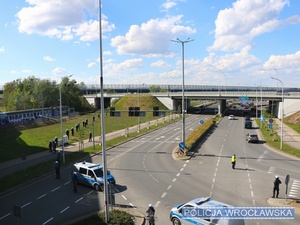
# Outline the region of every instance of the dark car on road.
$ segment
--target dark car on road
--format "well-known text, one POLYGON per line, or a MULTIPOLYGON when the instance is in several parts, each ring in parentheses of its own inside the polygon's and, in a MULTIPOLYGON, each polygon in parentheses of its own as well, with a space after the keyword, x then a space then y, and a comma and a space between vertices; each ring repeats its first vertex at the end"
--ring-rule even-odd
POLYGON ((258 143, 258 138, 257 134, 250 133, 246 135, 246 141, 249 143, 258 143))

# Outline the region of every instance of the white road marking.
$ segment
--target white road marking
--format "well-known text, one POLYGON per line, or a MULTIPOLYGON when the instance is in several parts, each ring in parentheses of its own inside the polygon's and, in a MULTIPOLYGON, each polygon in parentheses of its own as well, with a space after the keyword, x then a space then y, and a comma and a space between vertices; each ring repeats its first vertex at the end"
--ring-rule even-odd
POLYGON ((153 206, 156 208, 159 206, 161 202, 160 201, 156 201, 158 202, 153 206))
POLYGON ((178 178, 174 178, 172 182, 175 182, 177 179, 178 178))
POLYGON ((137 207, 132 204, 133 203, 128 203, 134 208, 135 208, 137 207))
POLYGON ((27 203, 20 207, 23 208, 31 204, 33 202, 29 202, 27 203))
POLYGON ((79 199, 74 202, 77 203, 83 199, 83 197, 79 198, 79 199))
POLYGON ((1 221, 3 219, 10 215, 12 214, 10 213, 9 213, 5 215, 0 218, 1 221))
POLYGON ((165 197, 167 193, 165 192, 164 192, 161 197, 162 198, 164 198, 165 197))
POLYGON ((53 220, 53 217, 50 218, 50 219, 43 223, 43 225, 44 225, 48 223, 52 220, 53 220))
POLYGON ((178 176, 176 177, 180 176, 180 174, 179 172, 176 176, 178 176))
POLYGON ((169 185, 167 189, 168 190, 170 190, 172 186, 173 185, 169 185))
POLYGON ((44 194, 40 196, 36 199, 38 200, 46 196, 46 194, 44 194))
POLYGON ((50 191, 53 192, 59 189, 61 187, 58 187, 52 190, 50 191))
POLYGON ((69 209, 71 207, 69 206, 67 207, 61 211, 59 212, 62 213, 69 209))
POLYGON ((123 194, 122 196, 126 201, 127 199, 123 194))

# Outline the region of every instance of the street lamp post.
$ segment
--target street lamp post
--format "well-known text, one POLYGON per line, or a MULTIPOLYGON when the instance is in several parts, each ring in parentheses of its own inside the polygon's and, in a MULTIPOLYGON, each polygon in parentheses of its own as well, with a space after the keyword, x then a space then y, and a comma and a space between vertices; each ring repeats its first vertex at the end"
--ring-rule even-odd
MULTIPOLYGON (((62 81, 59 85, 59 91, 60 107, 60 122, 61 138, 62 152, 63 162, 65 165, 65 158, 64 145, 63 132, 63 128, 62 113, 62 86, 61 88, 62 83, 62 81)), ((72 74, 68 76, 69 78, 73 76, 73 74, 72 74)))
POLYGON ((194 41, 189 38, 184 41, 183 41, 178 38, 175 39, 177 40, 170 40, 177 43, 181 43, 182 47, 182 142, 185 143, 185 105, 184 87, 185 89, 184 84, 184 44, 189 42, 194 41))
POLYGON ((100 99, 101 117, 101 130, 102 136, 101 134, 102 139, 102 143, 103 173, 104 199, 105 217, 105 221, 108 222, 110 221, 109 209, 108 204, 108 188, 107 173, 107 169, 106 148, 106 141, 105 128, 104 107, 105 106, 104 102, 104 98, 103 83, 104 83, 103 78, 103 56, 102 51, 103 53, 102 42, 102 26, 101 5, 101 0, 99 0, 98 9, 99 7, 99 56, 100 62, 99 66, 100 76, 100 91, 101 95, 100 99))
POLYGON ((281 116, 281 139, 280 146, 280 150, 282 150, 283 146, 283 128, 284 112, 284 87, 283 83, 280 79, 272 77, 270 78, 276 80, 280 82, 282 86, 282 101, 281 116))

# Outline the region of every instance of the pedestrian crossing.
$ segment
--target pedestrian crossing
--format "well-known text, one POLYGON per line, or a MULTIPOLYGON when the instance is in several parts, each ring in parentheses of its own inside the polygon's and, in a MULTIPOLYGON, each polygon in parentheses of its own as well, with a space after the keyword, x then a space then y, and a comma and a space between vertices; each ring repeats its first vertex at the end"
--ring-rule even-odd
POLYGON ((289 194, 288 196, 294 198, 298 198, 300 195, 300 180, 294 180, 292 184, 290 189, 289 194))

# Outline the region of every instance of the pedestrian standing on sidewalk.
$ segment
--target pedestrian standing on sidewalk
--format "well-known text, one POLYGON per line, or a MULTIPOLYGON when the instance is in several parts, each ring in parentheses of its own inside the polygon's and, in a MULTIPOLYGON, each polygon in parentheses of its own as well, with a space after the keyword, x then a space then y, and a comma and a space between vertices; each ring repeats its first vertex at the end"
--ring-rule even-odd
POLYGON ((89 142, 93 141, 92 140, 92 132, 90 130, 89 137, 89 142))
POLYGON ((274 197, 278 198, 279 192, 279 186, 281 183, 280 178, 279 180, 279 176, 276 175, 275 177, 273 191, 273 198, 276 198, 274 197))
POLYGON ((50 139, 49 146, 49 152, 53 151, 52 150, 52 141, 50 139))

